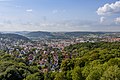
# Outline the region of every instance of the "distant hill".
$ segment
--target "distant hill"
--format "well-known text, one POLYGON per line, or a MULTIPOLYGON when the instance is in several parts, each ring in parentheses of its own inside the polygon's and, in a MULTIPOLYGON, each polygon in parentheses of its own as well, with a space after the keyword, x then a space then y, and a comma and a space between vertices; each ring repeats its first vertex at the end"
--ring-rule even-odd
POLYGON ((7 37, 8 35, 12 37, 13 37, 13 34, 15 34, 14 38, 18 37, 16 36, 22 36, 19 38, 26 39, 27 38, 28 40, 28 38, 33 40, 38 39, 69 39, 73 38, 84 37, 92 35, 100 36, 100 35, 104 36, 102 35, 108 35, 116 37, 120 37, 120 32, 82 32, 78 31, 74 32, 53 32, 39 31, 32 32, 26 31, 21 31, 17 32, 11 32, 11 36, 9 31, 9 33, 4 33, 6 32, 2 33, 4 32, 1 33, 6 34, 7 37))
POLYGON ((31 38, 51 38, 53 36, 51 32, 46 32, 38 31, 36 32, 31 32, 25 35, 26 37, 31 38))
POLYGON ((66 36, 64 32, 48 32, 38 31, 36 32, 31 32, 25 35, 27 37, 31 39, 63 39, 70 38, 66 36))
POLYGON ((17 34, 5 33, 7 34, 0 33, 0 38, 13 40, 29 40, 27 37, 17 34))
POLYGON ((27 31, 16 31, 18 32, 13 32, 13 34, 17 34, 21 35, 25 36, 23 35, 30 33, 27 31))
POLYGON ((105 34, 104 32, 48 32, 38 31, 36 32, 30 32, 25 35, 26 37, 34 39, 39 39, 37 38, 42 39, 68 39, 74 37, 82 37, 86 35, 93 34, 98 34, 96 35, 105 34))
POLYGON ((0 33, 7 34, 13 34, 24 35, 29 33, 29 31, 1 31, 0 33))
POLYGON ((76 37, 81 37, 85 35, 94 34, 100 35, 101 34, 105 34, 105 32, 66 32, 65 35, 76 37))

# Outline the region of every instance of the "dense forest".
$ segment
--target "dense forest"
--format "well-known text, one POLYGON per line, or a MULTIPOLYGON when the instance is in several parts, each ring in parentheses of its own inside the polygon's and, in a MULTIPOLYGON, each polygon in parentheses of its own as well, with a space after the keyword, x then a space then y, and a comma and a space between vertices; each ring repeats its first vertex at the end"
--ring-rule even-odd
POLYGON ((63 59, 61 64, 60 65, 60 69, 59 69, 55 71, 51 71, 45 72, 46 73, 41 72, 41 68, 40 66, 36 64, 32 64, 28 65, 26 59, 17 58, 12 55, 8 54, 3 51, 0 52, 0 80, 120 80, 120 42, 114 42, 110 43, 106 42, 101 42, 93 43, 85 42, 87 43, 82 43, 71 45, 65 48, 61 53, 64 53, 70 56, 66 59, 63 59))

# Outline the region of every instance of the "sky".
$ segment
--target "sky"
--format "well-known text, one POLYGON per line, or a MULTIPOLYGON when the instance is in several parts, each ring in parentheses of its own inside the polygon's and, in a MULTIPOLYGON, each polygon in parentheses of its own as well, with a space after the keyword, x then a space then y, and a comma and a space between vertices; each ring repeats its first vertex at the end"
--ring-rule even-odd
POLYGON ((65 31, 111 31, 115 32, 116 31, 120 31, 120 0, 0 0, 0 31, 48 31, 52 32, 65 31))

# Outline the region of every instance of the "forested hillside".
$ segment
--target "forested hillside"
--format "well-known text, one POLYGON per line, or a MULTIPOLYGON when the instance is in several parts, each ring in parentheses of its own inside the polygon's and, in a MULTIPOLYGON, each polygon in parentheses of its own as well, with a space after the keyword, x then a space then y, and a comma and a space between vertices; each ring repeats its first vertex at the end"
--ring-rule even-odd
POLYGON ((0 33, 0 37, 1 39, 14 40, 24 40, 28 41, 29 39, 26 37, 21 35, 8 33, 4 34, 0 33))
POLYGON ((107 38, 109 36, 110 37, 114 37, 112 38, 117 37, 119 37, 120 33, 120 32, 78 32, 80 31, 76 32, 47 32, 42 31, 38 31, 34 32, 28 32, 27 34, 27 31, 25 35, 23 31, 23 34, 21 34, 29 38, 34 40, 35 39, 39 39, 37 40, 42 39, 65 39, 80 38, 88 38, 86 37, 91 38, 89 37, 94 38, 96 38, 94 37, 99 38, 107 38))
POLYGON ((65 51, 69 54, 76 54, 78 55, 73 58, 64 60, 61 65, 61 69, 62 71, 58 73, 57 74, 55 78, 55 80, 61 80, 59 79, 66 80, 120 80, 120 43, 118 42, 112 43, 108 43, 100 42, 98 43, 87 43, 71 45, 71 46, 65 48, 65 51))
POLYGON ((97 43, 82 43, 71 45, 65 48, 65 49, 60 53, 69 55, 69 57, 67 58, 63 58, 62 62, 60 65, 60 69, 59 69, 55 71, 51 71, 45 72, 46 73, 41 72, 41 66, 40 68, 39 64, 27 64, 26 57, 23 58, 23 59, 15 57, 14 56, 1 51, 0 54, 0 80, 120 80, 120 42, 104 43, 106 42, 99 42, 97 43))

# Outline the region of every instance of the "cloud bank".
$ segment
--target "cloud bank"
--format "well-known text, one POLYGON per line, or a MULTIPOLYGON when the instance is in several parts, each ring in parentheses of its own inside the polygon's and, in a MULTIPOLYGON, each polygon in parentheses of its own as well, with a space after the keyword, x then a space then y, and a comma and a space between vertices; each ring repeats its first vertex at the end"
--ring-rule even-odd
POLYGON ((120 24, 120 17, 119 17, 115 19, 116 24, 120 24))
POLYGON ((32 12, 34 10, 30 9, 27 9, 26 12, 32 12))
POLYGON ((97 13, 99 15, 107 15, 116 14, 120 14, 120 1, 116 1, 115 3, 111 3, 111 4, 108 3, 103 6, 98 8, 97 13))

